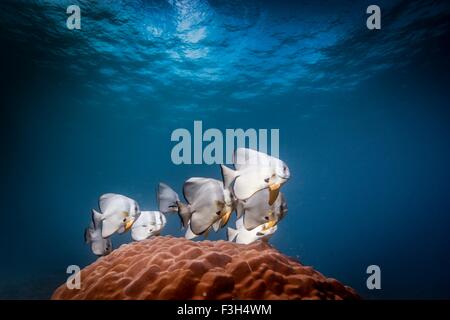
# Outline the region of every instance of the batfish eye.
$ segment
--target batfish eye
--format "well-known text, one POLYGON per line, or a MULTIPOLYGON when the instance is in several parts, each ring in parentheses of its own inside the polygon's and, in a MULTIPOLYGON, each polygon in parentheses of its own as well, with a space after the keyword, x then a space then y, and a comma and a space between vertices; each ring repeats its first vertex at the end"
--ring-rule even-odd
POLYGON ((263 217, 266 218, 264 219, 268 221, 269 219, 269 217, 268 216, 263 217))
POLYGON ((264 179, 265 182, 268 183, 270 179, 271 178, 268 178, 264 179))
POLYGON ((127 219, 125 218, 124 217, 123 222, 126 222, 127 219))
POLYGON ((217 211, 216 214, 219 215, 221 214, 221 211, 217 211))

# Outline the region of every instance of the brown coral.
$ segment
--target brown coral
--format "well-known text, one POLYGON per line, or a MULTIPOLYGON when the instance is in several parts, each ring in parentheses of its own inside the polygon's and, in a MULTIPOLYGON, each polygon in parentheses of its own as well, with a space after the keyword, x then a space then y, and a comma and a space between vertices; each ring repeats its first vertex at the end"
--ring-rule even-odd
POLYGON ((122 246, 109 255, 101 258, 81 271, 81 290, 68 290, 64 284, 54 292, 52 299, 357 299, 358 295, 350 288, 343 285, 336 280, 327 278, 318 272, 284 255, 266 243, 259 241, 249 245, 244 245, 223 241, 208 241, 194 242, 183 238, 165 237, 156 237, 151 239, 122 246))

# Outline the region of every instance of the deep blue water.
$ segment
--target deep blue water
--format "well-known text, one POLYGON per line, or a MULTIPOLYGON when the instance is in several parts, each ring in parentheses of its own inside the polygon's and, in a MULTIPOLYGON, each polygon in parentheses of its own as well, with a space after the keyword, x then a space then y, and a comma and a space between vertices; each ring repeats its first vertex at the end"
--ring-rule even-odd
MULTIPOLYGON (((450 193, 450 100, 449 53, 450 7, 447 1, 376 1, 382 11, 382 30, 370 31, 366 27, 368 1, 208 1, 5 1, 0 2, 1 85, 2 209, 0 298, 48 298, 56 286, 66 280, 65 268, 71 264, 84 266, 96 260, 83 241, 83 230, 89 222, 90 209, 96 207, 99 194, 113 191, 135 198, 144 209, 156 209, 155 188, 160 180, 181 191, 182 182, 193 176, 221 177, 217 165, 174 165, 171 161, 171 132, 178 128, 192 129, 194 120, 202 120, 204 128, 280 128, 280 156, 289 166, 293 178, 283 187, 290 209, 271 242, 279 250, 355 288, 365 299, 450 298, 450 193), (366 287, 366 268, 373 263, 382 267, 382 290, 369 291, 366 287), (81 5, 82 30, 66 29, 66 7, 71 4, 81 5)), ((171 216, 163 234, 182 235, 177 216, 171 216)), ((114 246, 130 241, 130 235, 113 237, 114 246)), ((226 238, 224 230, 210 239, 226 238)))

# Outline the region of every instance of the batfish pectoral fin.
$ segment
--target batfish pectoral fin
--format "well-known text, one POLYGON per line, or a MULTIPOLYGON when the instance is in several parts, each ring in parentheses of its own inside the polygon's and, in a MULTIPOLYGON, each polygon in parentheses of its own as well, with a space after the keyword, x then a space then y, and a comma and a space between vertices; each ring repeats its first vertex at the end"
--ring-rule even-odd
POLYGON ((221 221, 220 228, 223 228, 228 222, 231 216, 232 212, 232 210, 229 210, 222 216, 221 221))
POLYGON ((212 226, 214 231, 216 232, 220 229, 221 225, 221 219, 218 219, 212 226))
POLYGON ((102 238, 106 238, 110 237, 113 233, 117 232, 123 225, 122 219, 118 219, 115 217, 109 217, 103 220, 102 229, 102 238))
POLYGON ((132 226, 135 220, 133 219, 135 218, 128 220, 125 225, 124 229, 126 230, 124 231, 128 231, 132 226))

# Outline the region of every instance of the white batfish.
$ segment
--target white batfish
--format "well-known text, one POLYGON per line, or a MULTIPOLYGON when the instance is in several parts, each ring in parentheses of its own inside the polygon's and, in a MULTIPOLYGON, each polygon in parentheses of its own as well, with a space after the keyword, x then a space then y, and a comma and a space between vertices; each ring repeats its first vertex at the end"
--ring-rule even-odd
POLYGON ((107 238, 116 232, 118 233, 122 233, 130 229, 135 220, 139 217, 140 211, 139 206, 135 200, 119 194, 108 193, 103 195, 99 198, 99 207, 101 212, 93 211, 93 216, 94 224, 102 223, 102 237, 107 238))
POLYGON ((166 217, 161 212, 157 211, 141 211, 139 216, 134 223, 131 229, 131 235, 133 240, 140 241, 159 234, 166 224, 166 217))
POLYGON ((264 223, 268 227, 276 225, 280 220, 284 218, 288 210, 287 203, 283 193, 279 193, 275 201, 272 205, 268 204, 267 200, 269 196, 269 189, 262 189, 246 200, 238 201, 236 209, 238 218, 243 217, 243 222, 244 226, 247 230, 251 230, 264 223))
POLYGON ((85 229, 84 237, 86 244, 90 244, 91 250, 95 255, 100 256, 108 255, 112 250, 112 243, 110 238, 105 239, 102 237, 101 230, 100 226, 95 226, 94 222, 91 222, 90 227, 85 229))
MULTIPOLYGON (((159 207, 161 212, 178 212, 183 226, 195 235, 205 234, 211 227, 216 231, 220 228, 226 225, 235 207, 235 202, 234 198, 229 190, 224 188, 222 181, 209 178, 190 178, 183 184, 183 194, 188 204, 185 204, 180 201, 178 195, 171 188, 164 184, 159 184, 158 197, 159 207)), ((193 236, 187 232, 187 237, 193 236)))
POLYGON ((234 241, 240 244, 249 244, 260 239, 267 241, 275 232, 277 229, 276 225, 269 227, 268 228, 265 224, 257 226, 257 227, 249 231, 244 226, 243 219, 242 217, 236 221, 236 229, 228 228, 227 234, 228 238, 228 241, 234 241))
POLYGON ((245 200, 249 198, 258 191, 269 187, 269 195, 268 202, 271 206, 275 201, 278 195, 280 187, 290 178, 290 172, 288 167, 282 160, 252 149, 244 148, 238 148, 234 154, 233 160, 235 171, 221 164, 222 174, 225 188, 230 188, 237 199, 241 200, 245 200))

